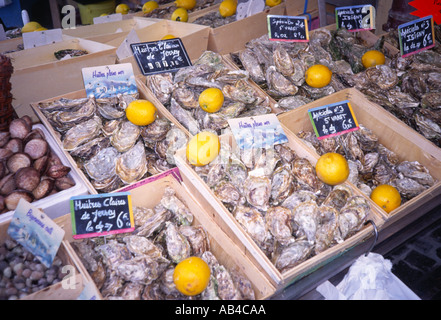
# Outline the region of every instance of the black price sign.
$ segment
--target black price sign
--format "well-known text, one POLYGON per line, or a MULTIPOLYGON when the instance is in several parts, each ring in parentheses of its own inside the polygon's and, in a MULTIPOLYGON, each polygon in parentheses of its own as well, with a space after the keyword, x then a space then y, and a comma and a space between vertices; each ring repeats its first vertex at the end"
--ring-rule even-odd
POLYGON ((301 42, 305 42, 309 41, 309 37, 308 26, 306 17, 294 16, 268 15, 267 17, 269 38, 271 40, 280 41, 301 42))
POLYGON ((344 28, 348 30, 353 32, 363 30, 371 30, 375 28, 375 7, 371 5, 358 5, 356 6, 337 7, 335 10, 335 15, 337 28, 344 28))
POLYGON ((347 100, 307 110, 316 135, 319 140, 325 138, 342 134, 359 129, 358 123, 356 119, 349 101, 347 100))
POLYGON ((181 68, 191 66, 191 61, 188 56, 182 41, 178 38, 170 39, 150 42, 136 43, 130 44, 133 53, 139 67, 143 75, 147 75, 168 72, 174 72, 181 68))
POLYGON ((104 236, 112 234, 130 232, 134 231, 134 221, 130 193, 125 192, 114 193, 94 195, 78 196, 72 197, 70 200, 72 227, 73 239, 79 239, 91 237, 104 236))
POLYGON ((406 23, 399 26, 398 29, 400 48, 401 53, 402 57, 417 53, 423 50, 431 48, 435 46, 435 36, 434 31, 433 16, 428 16, 423 18, 406 23))

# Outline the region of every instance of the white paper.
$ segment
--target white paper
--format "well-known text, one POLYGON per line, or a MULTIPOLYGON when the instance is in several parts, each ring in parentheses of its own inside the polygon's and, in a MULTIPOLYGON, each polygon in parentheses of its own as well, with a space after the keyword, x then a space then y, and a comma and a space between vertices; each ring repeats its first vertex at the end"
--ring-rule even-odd
POLYGON ((117 58, 120 60, 133 56, 133 52, 131 49, 130 44, 134 43, 138 43, 141 41, 140 40, 134 28, 129 33, 126 38, 122 43, 116 50, 117 58))
POLYGON ((38 31, 23 33, 23 39, 24 49, 27 49, 41 46, 55 43, 63 41, 63 37, 61 28, 55 29, 40 31, 38 31))
POLYGON ((96 24, 106 23, 111 22, 122 21, 122 14, 120 13, 114 13, 116 14, 112 14, 104 16, 94 17, 93 19, 93 23, 96 24))
POLYGON ((3 25, 0 24, 0 41, 6 40, 7 39, 5 30, 4 29, 3 25))
POLYGON ((265 1, 263 0, 249 0, 245 2, 242 2, 239 1, 237 6, 236 13, 236 20, 238 21, 242 19, 253 15, 259 13, 263 11, 265 7, 265 1))

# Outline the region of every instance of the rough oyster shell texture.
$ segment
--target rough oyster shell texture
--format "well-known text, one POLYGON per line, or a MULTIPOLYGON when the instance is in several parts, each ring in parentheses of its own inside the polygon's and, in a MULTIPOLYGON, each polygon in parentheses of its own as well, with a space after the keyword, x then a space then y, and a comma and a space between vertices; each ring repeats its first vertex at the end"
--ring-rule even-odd
POLYGON ((193 135, 203 130, 213 130, 219 134, 228 127, 228 119, 244 116, 251 112, 255 114, 266 114, 271 112, 269 100, 264 98, 248 81, 250 73, 231 69, 223 61, 221 55, 206 50, 192 66, 181 69, 174 73, 165 73, 158 75, 147 75, 146 80, 146 85, 179 122, 193 135), (199 107, 198 98, 201 92, 210 87, 222 89, 225 99, 223 105, 219 111, 214 113, 207 113, 199 107))
POLYGON ((286 143, 262 150, 243 150, 235 149, 225 143, 221 143, 220 157, 203 168, 195 168, 195 172, 209 185, 215 195, 231 213, 241 227, 274 264, 279 271, 284 272, 312 256, 325 250, 361 230, 370 212, 370 207, 366 202, 351 200, 355 197, 351 188, 345 184, 333 187, 324 184, 317 178, 313 165, 305 158, 299 157, 286 143), (231 163, 244 170, 245 176, 239 185, 235 185, 235 176, 226 173, 231 163), (339 218, 344 209, 345 215, 339 218), (350 211, 357 214, 351 216, 350 211), (351 223, 346 222, 352 217, 351 223))
POLYGON ((139 300, 192 299, 207 299, 220 300, 243 299, 255 299, 253 288, 250 281, 237 270, 230 270, 218 262, 216 257, 210 249, 210 243, 207 233, 202 225, 193 225, 191 213, 182 200, 178 198, 172 188, 166 187, 164 194, 166 200, 159 203, 153 208, 133 206, 136 230, 131 234, 124 234, 107 237, 104 244, 102 240, 96 238, 86 239, 72 244, 101 293, 104 299, 112 300, 117 299, 139 300), (178 291, 173 282, 173 273, 175 265, 191 255, 201 257, 209 265, 211 272, 210 285, 201 294, 191 297, 185 296, 178 291), (183 211, 186 211, 186 221, 182 219, 183 211))
POLYGON ((158 118, 150 125, 141 127, 131 123, 125 116, 125 109, 130 102, 138 98, 138 94, 134 95, 119 95, 114 97, 94 99, 94 97, 77 99, 70 99, 62 98, 56 101, 40 103, 38 106, 55 130, 59 132, 63 147, 74 159, 89 178, 93 187, 99 192, 109 192, 148 176, 167 170, 175 166, 173 154, 176 150, 186 145, 187 138, 184 132, 173 125, 171 121, 166 118, 158 118))

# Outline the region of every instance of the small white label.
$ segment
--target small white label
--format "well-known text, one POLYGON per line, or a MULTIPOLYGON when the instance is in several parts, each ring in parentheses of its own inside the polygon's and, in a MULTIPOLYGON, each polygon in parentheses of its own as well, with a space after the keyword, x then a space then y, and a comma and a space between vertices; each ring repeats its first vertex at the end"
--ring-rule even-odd
POLYGON ((245 2, 242 2, 239 1, 237 6, 236 13, 236 20, 238 21, 242 19, 253 15, 259 13, 263 11, 265 7, 265 1, 263 0, 249 0, 245 2))
POLYGON ((28 49, 41 46, 55 43, 63 41, 62 29, 52 29, 50 30, 38 31, 23 33, 23 39, 24 49, 28 49))
POLYGON ((129 33, 125 39, 117 49, 116 52, 118 59, 120 60, 133 56, 133 52, 130 46, 130 44, 135 43, 137 43, 141 42, 134 28, 129 33))
POLYGON ((96 24, 106 23, 111 22, 122 21, 122 14, 120 13, 114 13, 116 14, 112 14, 104 16, 94 17, 93 19, 93 23, 96 24))

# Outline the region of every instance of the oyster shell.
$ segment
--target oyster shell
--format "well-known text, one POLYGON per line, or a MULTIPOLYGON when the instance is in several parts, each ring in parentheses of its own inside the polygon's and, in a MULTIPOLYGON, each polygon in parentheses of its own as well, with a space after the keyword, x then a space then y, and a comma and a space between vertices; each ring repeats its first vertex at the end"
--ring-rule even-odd
POLYGON ((168 255, 173 262, 178 263, 184 259, 190 257, 191 253, 191 247, 189 242, 179 231, 175 224, 167 221, 165 223, 165 237, 167 252, 168 255))
POLYGON ((244 188, 243 192, 245 196, 248 203, 253 206, 261 210, 265 211, 268 209, 271 192, 271 181, 268 177, 262 176, 264 177, 257 177, 249 176, 245 181, 243 188, 244 188))
POLYGON ((94 180, 99 181, 107 180, 116 176, 116 159, 119 154, 117 150, 113 147, 109 147, 101 150, 93 157, 89 161, 84 164, 84 168, 89 176, 94 180))
POLYGON ((299 240, 281 248, 278 253, 274 256, 273 261, 274 265, 279 271, 283 273, 283 272, 292 268, 307 259, 307 258, 311 253, 313 247, 309 241, 303 240, 299 240))
POLYGON ((292 219, 292 215, 291 210, 280 206, 276 207, 271 207, 265 215, 265 221, 268 229, 271 233, 275 239, 283 245, 286 245, 290 243, 296 241, 292 234, 293 231, 291 223, 292 219))
POLYGON ((102 127, 102 122, 100 118, 96 116, 77 125, 74 126, 66 132, 63 138, 62 142, 64 150, 69 151, 73 150, 80 145, 89 141, 93 139, 98 136, 102 127))
POLYGON ((112 145, 120 152, 125 152, 132 148, 135 144, 141 132, 139 127, 127 120, 120 122, 118 127, 113 133, 110 137, 110 141, 112 145))
POLYGON ((166 189, 160 203, 166 209, 172 212, 176 221, 180 225, 191 225, 193 221, 193 215, 184 203, 179 199, 175 195, 175 191, 171 188, 166 188, 166 189))
POLYGON ((144 144, 140 140, 138 143, 127 151, 121 154, 116 158, 115 165, 115 172, 125 184, 129 184, 136 181, 141 179, 145 175, 147 171, 147 163, 144 144))
POLYGON ((319 210, 317 205, 313 200, 308 202, 304 202, 297 206, 292 210, 293 220, 295 224, 297 230, 295 232, 297 238, 304 236, 306 236, 306 238, 309 242, 314 243, 316 239, 316 234, 320 220, 319 210))
POLYGON ((158 99, 162 104, 167 104, 171 97, 174 88, 173 75, 170 73, 161 73, 159 74, 155 74, 146 76, 146 85, 158 99))

